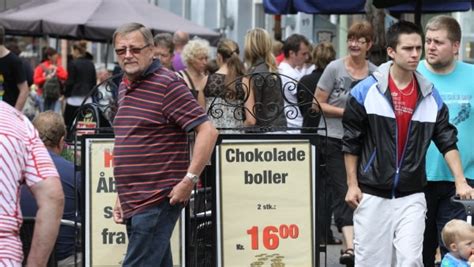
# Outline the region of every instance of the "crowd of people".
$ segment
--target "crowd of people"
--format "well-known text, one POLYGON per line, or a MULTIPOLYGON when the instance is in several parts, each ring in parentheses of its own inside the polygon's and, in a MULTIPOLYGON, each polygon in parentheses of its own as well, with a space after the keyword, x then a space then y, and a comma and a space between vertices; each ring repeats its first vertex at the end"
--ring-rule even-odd
MULTIPOLYGON (((325 169, 321 172, 327 205, 321 208, 319 224, 329 225, 333 213, 336 226, 344 240, 337 240, 329 230, 324 241, 334 244, 344 243, 339 262, 347 266, 435 266, 436 249, 440 248, 443 266, 460 262, 466 265, 474 260, 474 239, 472 226, 467 224, 464 207, 451 201, 455 194, 462 199, 474 199, 474 154, 469 147, 469 131, 474 128, 471 107, 474 66, 458 60, 462 30, 454 18, 440 15, 428 21, 425 31, 413 23, 400 21, 390 26, 386 34, 388 61, 377 67, 367 59, 375 40, 373 26, 367 21, 354 22, 347 32, 347 54, 337 58, 333 45, 324 42, 313 46, 305 36, 294 33, 282 43, 273 40, 267 31, 258 27, 246 33, 243 49, 232 39, 223 38, 217 43, 215 59, 209 60, 212 51, 207 40, 192 38, 182 31, 154 35, 142 24, 130 23, 119 27, 113 35, 113 45, 123 76, 117 89, 118 107, 113 123, 115 136, 114 157, 114 174, 118 191, 113 218, 115 222, 125 224, 129 242, 123 266, 172 266, 169 240, 182 207, 188 203, 193 189, 211 156, 220 129, 229 133, 248 125, 298 134, 306 127, 327 128, 316 133, 322 138, 327 136, 327 146, 321 146, 325 169), (252 74, 275 81, 274 86, 261 86, 252 79, 252 74), (326 119, 320 120, 309 116, 310 110, 322 112, 326 119), (191 149, 188 144, 188 132, 196 132, 191 149), (220 114, 214 115, 212 107, 221 105, 220 114), (239 117, 235 107, 243 108, 239 117)), ((62 214, 64 219, 78 220, 82 213, 72 201, 80 196, 72 163, 60 158, 67 129, 71 129, 76 112, 82 103, 93 102, 86 97, 96 84, 111 75, 96 71, 84 41, 73 42, 71 60, 64 70, 56 49, 44 48, 42 61, 31 73, 41 113, 31 123, 21 113, 30 93, 24 63, 4 46, 5 31, 0 27, 0 128, 1 161, 16 162, 0 174, 2 193, 10 196, 2 200, 0 212, 0 240, 12 245, 0 250, 0 263, 20 267, 22 255, 17 233, 21 224, 21 213, 36 217, 37 225, 45 234, 35 234, 28 262, 43 262, 52 251, 62 214), (59 84, 59 94, 53 94, 59 84)), ((61 229, 56 252, 62 265, 72 264, 81 256, 73 255, 70 230, 61 229)))

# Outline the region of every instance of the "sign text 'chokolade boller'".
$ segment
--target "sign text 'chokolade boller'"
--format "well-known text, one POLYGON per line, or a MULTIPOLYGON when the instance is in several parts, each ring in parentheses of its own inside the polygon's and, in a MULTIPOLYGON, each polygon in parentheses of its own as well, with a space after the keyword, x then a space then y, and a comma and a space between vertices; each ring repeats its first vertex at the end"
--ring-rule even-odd
POLYGON ((239 149, 228 149, 226 152, 226 161, 229 162, 276 162, 299 161, 304 161, 306 156, 304 150, 298 150, 294 147, 288 150, 279 150, 276 148, 274 148, 270 151, 262 151, 258 148, 248 151, 243 151, 239 149))
MULTIPOLYGON (((302 161, 306 159, 305 151, 297 149, 294 147, 287 150, 278 150, 276 147, 269 151, 263 151, 258 148, 252 150, 230 149, 226 150, 226 161, 231 163, 258 162, 279 162, 302 161)), ((285 184, 289 174, 287 172, 283 173, 275 172, 271 170, 264 170, 258 173, 252 173, 246 170, 244 172, 244 184, 250 185, 253 184, 285 184)))

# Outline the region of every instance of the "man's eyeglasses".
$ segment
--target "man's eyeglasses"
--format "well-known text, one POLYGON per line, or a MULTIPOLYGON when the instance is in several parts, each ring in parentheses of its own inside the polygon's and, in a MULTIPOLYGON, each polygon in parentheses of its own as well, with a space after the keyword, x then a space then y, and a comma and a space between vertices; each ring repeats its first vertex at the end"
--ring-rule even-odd
POLYGON ((116 54, 119 55, 125 55, 127 51, 128 50, 131 54, 135 55, 140 54, 142 50, 150 46, 149 44, 146 45, 140 48, 133 47, 129 47, 123 48, 115 49, 116 54))
POLYGON ((347 42, 349 44, 354 43, 358 45, 363 45, 367 43, 368 42, 361 38, 361 39, 350 38, 352 39, 348 39, 347 42))

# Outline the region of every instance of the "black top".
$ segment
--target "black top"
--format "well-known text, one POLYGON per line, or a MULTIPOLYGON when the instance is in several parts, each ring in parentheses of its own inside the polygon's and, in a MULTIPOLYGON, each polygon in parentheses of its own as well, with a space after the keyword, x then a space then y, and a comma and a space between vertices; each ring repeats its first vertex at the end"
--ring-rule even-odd
POLYGON ((31 86, 33 83, 33 76, 34 72, 30 62, 27 58, 20 57, 21 62, 22 62, 26 77, 26 79, 28 86, 31 86))
MULTIPOLYGON (((208 76, 208 80, 204 89, 204 93, 205 97, 219 97, 224 98, 227 100, 245 100, 245 94, 243 86, 236 86, 235 92, 231 92, 231 86, 236 85, 237 81, 232 81, 231 84, 226 85, 225 82, 226 75, 219 73, 213 73, 208 76)), ((241 78, 240 81, 241 83, 241 78)))
POLYGON ((95 67, 91 60, 84 58, 77 58, 68 64, 68 78, 65 84, 65 97, 76 96, 86 96, 93 88, 96 84, 96 72, 95 67))
POLYGON ((19 90, 17 85, 26 81, 26 75, 24 70, 23 65, 19 57, 11 52, 0 59, 0 91, 4 91, 3 100, 11 106, 15 106, 17 100, 19 95, 19 90))
MULTIPOLYGON (((266 75, 262 76, 257 74, 258 73, 269 72, 269 68, 261 58, 249 70, 249 74, 252 74, 251 81, 253 85, 255 101, 256 126, 285 127, 287 126, 284 110, 283 92, 279 83, 272 80, 277 76, 266 75), (256 83, 259 79, 261 82, 263 77, 263 82, 256 83)), ((279 75, 276 72, 275 75, 279 75)))
POLYGON ((303 116, 303 127, 318 127, 319 123, 319 116, 311 116, 309 112, 314 98, 314 93, 316 89, 319 80, 323 73, 324 69, 320 70, 321 69, 316 69, 310 74, 306 75, 301 78, 298 84, 297 90, 298 102, 298 106, 303 116))
POLYGON ((235 128, 239 129, 243 127, 243 122, 245 119, 245 106, 246 96, 245 92, 246 88, 242 84, 242 80, 240 77, 226 85, 226 75, 219 73, 213 73, 208 76, 207 84, 204 89, 204 95, 206 99, 206 110, 210 118, 218 130, 219 129, 223 134, 223 131, 228 132, 225 128, 235 128))

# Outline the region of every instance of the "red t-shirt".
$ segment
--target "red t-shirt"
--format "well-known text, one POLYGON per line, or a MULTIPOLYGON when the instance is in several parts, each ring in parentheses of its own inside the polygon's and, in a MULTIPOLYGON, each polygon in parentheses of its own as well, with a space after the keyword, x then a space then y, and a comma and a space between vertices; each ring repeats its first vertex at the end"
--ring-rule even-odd
POLYGON ((415 77, 413 77, 412 82, 410 82, 406 88, 400 89, 396 86, 391 76, 389 74, 389 88, 391 93, 393 106, 394 106, 396 120, 398 131, 398 161, 400 162, 405 146, 406 140, 407 140, 409 124, 415 109, 416 103, 418 96, 418 86, 415 77))

